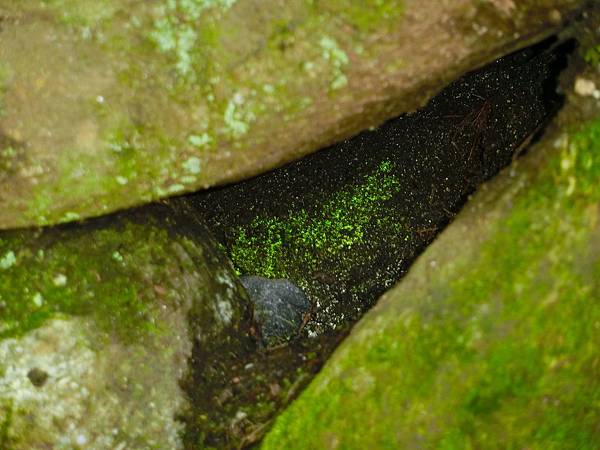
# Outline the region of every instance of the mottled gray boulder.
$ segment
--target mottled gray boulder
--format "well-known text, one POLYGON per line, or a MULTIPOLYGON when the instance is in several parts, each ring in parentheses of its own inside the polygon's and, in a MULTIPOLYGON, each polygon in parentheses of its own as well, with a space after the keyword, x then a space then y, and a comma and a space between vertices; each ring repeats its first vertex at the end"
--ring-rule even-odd
POLYGON ((182 448, 183 424, 175 418, 188 411, 190 392, 182 390, 181 383, 193 369, 204 376, 192 387, 210 397, 224 354, 234 356, 252 344, 249 334, 251 307, 229 264, 214 249, 206 231, 199 224, 182 222, 179 216, 167 208, 156 207, 97 220, 78 226, 0 233, 0 450, 85 448, 102 449, 182 448))
POLYGON ((299 331, 306 315, 312 305, 302 290, 290 280, 284 279, 272 279, 256 276, 242 276, 240 280, 254 305, 255 317, 257 322, 261 329, 262 338, 268 346, 286 341, 299 331))

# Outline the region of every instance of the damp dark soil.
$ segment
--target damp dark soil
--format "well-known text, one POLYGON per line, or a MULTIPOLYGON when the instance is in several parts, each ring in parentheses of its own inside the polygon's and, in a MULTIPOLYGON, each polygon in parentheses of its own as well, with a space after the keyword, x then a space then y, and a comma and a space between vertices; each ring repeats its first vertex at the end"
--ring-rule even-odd
POLYGON ((276 412, 289 403, 316 372, 353 325, 380 295, 404 275, 413 261, 458 212, 473 191, 526 150, 563 103, 557 90, 558 78, 575 43, 550 40, 501 59, 454 82, 419 111, 401 117, 279 169, 244 182, 173 200, 174 204, 205 222, 233 263, 238 275, 288 279, 302 288, 313 306, 292 340, 275 348, 262 347, 242 361, 232 359, 210 373, 202 364, 202 355, 196 355, 195 371, 185 383, 190 393, 196 383, 212 381, 219 396, 208 398, 200 392, 193 395, 194 411, 182 419, 187 423, 189 448, 196 446, 227 448, 242 447, 258 442, 276 412))
POLYGON ((241 275, 258 275, 271 278, 289 278, 303 288, 316 307, 307 328, 317 334, 354 322, 378 296, 399 279, 417 255, 452 218, 479 184, 493 176, 524 148, 560 106, 561 100, 555 89, 557 69, 565 62, 560 60, 561 51, 547 42, 502 59, 486 69, 465 76, 448 87, 420 111, 399 118, 277 170, 239 184, 186 198, 205 220, 241 275))

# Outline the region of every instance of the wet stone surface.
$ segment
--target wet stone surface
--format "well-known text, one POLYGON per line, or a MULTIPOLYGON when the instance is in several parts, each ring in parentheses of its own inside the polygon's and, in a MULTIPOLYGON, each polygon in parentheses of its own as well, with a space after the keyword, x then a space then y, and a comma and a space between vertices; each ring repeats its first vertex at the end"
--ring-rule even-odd
POLYGON ((303 324, 303 319, 309 311, 311 306, 310 302, 302 290, 288 279, 271 279, 254 276, 242 276, 240 280, 254 305, 256 321, 261 328, 261 333, 263 341, 267 346, 271 346, 284 343, 299 332, 303 324))

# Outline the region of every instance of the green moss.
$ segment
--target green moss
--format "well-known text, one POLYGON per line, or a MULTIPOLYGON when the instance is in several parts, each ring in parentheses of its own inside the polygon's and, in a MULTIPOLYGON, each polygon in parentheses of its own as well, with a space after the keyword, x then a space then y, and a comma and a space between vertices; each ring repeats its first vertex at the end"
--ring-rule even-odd
POLYGON ((169 242, 166 231, 151 225, 139 225, 131 223, 116 229, 98 229, 87 235, 70 230, 51 244, 37 241, 29 234, 26 239, 14 233, 0 236, 0 253, 5 261, 10 257, 11 264, 2 264, 0 270, 0 338, 20 335, 39 326, 47 319, 57 315, 90 315, 103 328, 124 337, 134 337, 156 329, 149 310, 155 301, 153 289, 144 281, 147 273, 152 273, 153 283, 169 287, 167 256, 162 255, 169 242))
MULTIPOLYGON (((33 190, 25 215, 37 223, 43 225, 73 221, 85 216, 87 211, 94 210, 98 213, 103 213, 116 198, 136 196, 150 202, 161 194, 165 196, 173 185, 181 185, 181 178, 190 174, 185 161, 177 165, 173 158, 172 148, 178 145, 176 139, 169 139, 161 131, 134 124, 127 120, 107 130, 102 140, 104 147, 101 166, 99 166, 97 154, 82 153, 75 148, 61 153, 56 162, 56 177, 54 182, 48 187, 33 190), (165 168, 156 166, 153 159, 146 156, 150 153, 168 163, 164 165, 172 168, 165 177, 165 168), (64 200, 75 197, 82 200, 74 204, 63 204, 64 200), (166 183, 162 186, 155 186, 152 180, 164 179, 166 183), (107 172, 114 173, 115 177, 108 177, 107 172), (125 191, 123 185, 128 187, 125 191)), ((4 163, 8 167, 11 163, 11 159, 1 157, 9 148, 0 153, 0 164, 4 163)), ((200 167, 200 159, 194 164, 193 170, 200 167)), ((192 156, 188 160, 196 161, 192 156)))
POLYGON ((600 120, 596 120, 561 142, 562 152, 553 158, 529 189, 514 199, 508 215, 496 224, 491 236, 480 249, 478 260, 462 259, 458 249, 455 263, 429 276, 422 294, 402 295, 371 319, 332 361, 294 405, 280 417, 262 448, 411 448, 415 447, 447 449, 482 448, 579 449, 591 450, 597 447, 600 398, 600 374, 597 344, 600 340, 600 255, 590 250, 597 247, 600 193, 600 120))
POLYGON ((344 270, 345 253, 355 251, 368 241, 368 237, 382 233, 392 235, 405 233, 401 218, 392 216, 384 205, 400 190, 400 183, 391 173, 393 165, 389 162, 383 162, 372 175, 365 176, 362 182, 355 186, 336 193, 314 211, 303 209, 283 217, 256 217, 248 227, 239 227, 234 230, 233 245, 229 253, 234 264, 239 273, 255 274, 273 278, 278 277, 288 278, 294 273, 310 273, 316 269, 318 261, 333 259, 340 263, 339 270, 344 270))
POLYGON ((0 416, 4 416, 3 420, 0 423, 0 448, 5 449, 10 449, 12 444, 13 439, 9 435, 9 430, 11 426, 13 412, 13 408, 12 404, 2 404, 5 402, 0 402, 0 409, 4 410, 0 416))
POLYGON ((318 7, 331 12, 362 32, 371 32, 375 30, 384 28, 388 25, 397 21, 403 14, 405 6, 404 0, 348 0, 343 2, 326 0, 317 2, 318 7))
POLYGON ((4 116, 4 107, 3 100, 8 84, 10 80, 10 75, 9 68, 4 64, 0 60, 0 117, 4 116))
POLYGON ((589 64, 595 66, 596 66, 600 65, 600 45, 596 45, 596 46, 585 49, 583 53, 584 60, 589 64))
MULTIPOLYGON (((21 130, 19 140, 32 142, 24 158, 15 158, 19 166, 8 177, 24 187, 25 195, 10 191, 3 218, 4 227, 53 224, 74 218, 95 216, 184 191, 191 191, 211 185, 231 173, 231 179, 240 176, 249 161, 243 156, 248 144, 268 152, 253 128, 275 121, 296 123, 299 116, 325 93, 343 95, 352 73, 353 49, 365 43, 366 34, 376 35, 395 23, 403 9, 398 1, 288 2, 277 8, 253 8, 241 4, 235 7, 235 0, 162 0, 151 2, 47 0, 8 7, 10 12, 39 24, 39 33, 53 33, 63 44, 53 49, 52 57, 40 47, 37 67, 51 68, 38 80, 48 92, 62 89, 65 80, 79 79, 69 105, 61 104, 62 110, 71 112, 77 123, 63 114, 48 114, 59 106, 27 90, 34 112, 45 119, 55 138, 48 148, 35 144, 35 127, 21 130), (192 156, 201 159, 201 171, 195 175, 181 165, 192 156), (225 158, 234 162, 223 171, 225 158), (55 61, 71 61, 66 66, 55 61)), ((5 50, 10 67, 29 67, 30 61, 7 41, 5 50)), ((363 57, 377 54, 381 41, 372 38, 363 57)), ((39 34, 22 36, 16 27, 20 39, 43 42, 39 34)), ((19 110, 11 123, 31 123, 19 116, 19 110)), ((5 163, 0 155, 0 171, 5 163)), ((6 95, 17 95, 11 89, 6 95)))

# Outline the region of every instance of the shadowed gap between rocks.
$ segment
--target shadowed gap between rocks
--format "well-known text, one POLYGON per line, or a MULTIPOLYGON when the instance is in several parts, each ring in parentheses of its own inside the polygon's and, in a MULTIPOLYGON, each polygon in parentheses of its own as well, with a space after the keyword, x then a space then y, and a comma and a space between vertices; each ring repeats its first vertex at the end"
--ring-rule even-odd
POLYGON ((379 297, 405 274, 412 262, 459 211, 474 190, 525 151, 542 131, 562 104, 557 81, 576 42, 552 39, 508 56, 484 68, 468 74, 451 84, 419 111, 401 117, 276 170, 244 182, 172 200, 171 205, 207 224, 243 280, 251 280, 250 297, 254 297, 258 330, 263 336, 263 349, 242 360, 231 361, 210 377, 222 394, 210 398, 193 387, 207 380, 202 354, 195 353, 195 371, 185 384, 196 410, 183 420, 187 423, 189 449, 195 445, 236 447, 254 444, 264 432, 270 419, 304 387, 350 328, 379 297), (297 309, 277 307, 280 280, 299 286, 310 302, 297 301, 297 309), (257 299, 259 289, 268 298, 257 299))

